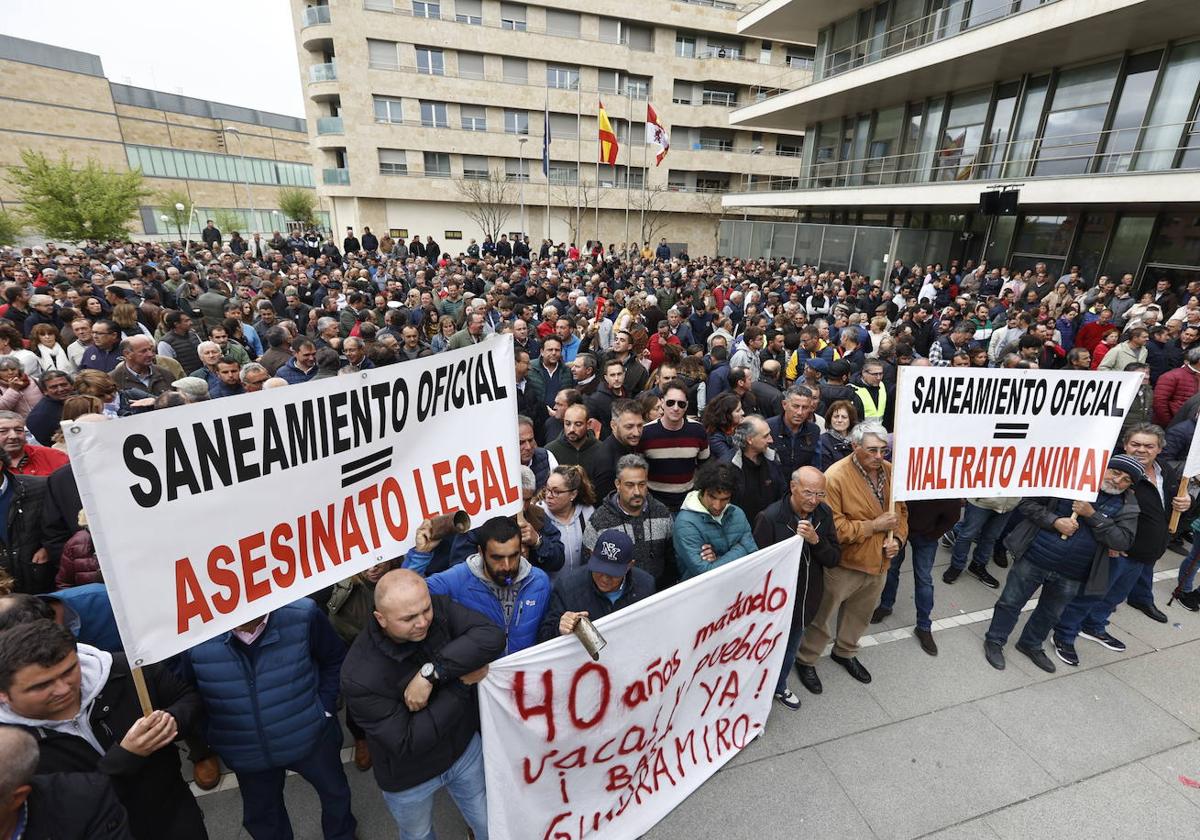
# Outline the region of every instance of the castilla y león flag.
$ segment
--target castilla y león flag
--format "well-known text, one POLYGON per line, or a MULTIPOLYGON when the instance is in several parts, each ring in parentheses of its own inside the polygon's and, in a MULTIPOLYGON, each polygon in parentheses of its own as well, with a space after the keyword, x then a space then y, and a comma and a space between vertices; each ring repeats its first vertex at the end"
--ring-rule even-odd
POLYGON ((661 164, 669 149, 669 137, 667 132, 660 122, 658 116, 651 105, 647 102, 647 114, 645 127, 646 131, 646 144, 657 147, 656 160, 656 166, 661 164))

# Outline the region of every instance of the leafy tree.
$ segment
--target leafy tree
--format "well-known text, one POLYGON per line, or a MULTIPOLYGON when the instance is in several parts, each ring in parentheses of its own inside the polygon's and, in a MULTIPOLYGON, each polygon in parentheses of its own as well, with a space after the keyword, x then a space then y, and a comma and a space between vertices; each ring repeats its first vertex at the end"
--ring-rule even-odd
POLYGON ((306 225, 316 225, 316 199, 313 191, 292 187, 286 187, 279 190, 278 199, 279 208, 286 218, 306 225))
POLYGON ((57 162, 51 162, 41 153, 27 149, 21 151, 22 165, 10 168, 9 176, 15 185, 22 206, 20 214, 27 225, 50 239, 76 242, 87 239, 105 240, 120 239, 127 236, 130 224, 137 215, 141 200, 148 195, 140 171, 116 171, 105 168, 90 158, 82 168, 76 168, 64 154, 57 162))
POLYGON ((212 216, 214 223, 226 239, 233 231, 245 232, 247 228, 243 223, 244 219, 243 215, 236 211, 225 209, 218 209, 213 211, 212 216))
POLYGON ((0 210, 0 246, 14 244, 20 235, 23 225, 21 220, 16 213, 11 212, 7 210, 0 210))

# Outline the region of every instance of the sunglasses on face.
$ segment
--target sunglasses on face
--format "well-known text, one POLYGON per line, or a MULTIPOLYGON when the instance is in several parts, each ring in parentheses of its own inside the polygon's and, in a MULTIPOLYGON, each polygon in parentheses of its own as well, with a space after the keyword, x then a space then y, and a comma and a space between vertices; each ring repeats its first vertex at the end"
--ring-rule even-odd
POLYGON ((687 400, 669 400, 670 399, 662 401, 665 407, 687 407, 687 400))

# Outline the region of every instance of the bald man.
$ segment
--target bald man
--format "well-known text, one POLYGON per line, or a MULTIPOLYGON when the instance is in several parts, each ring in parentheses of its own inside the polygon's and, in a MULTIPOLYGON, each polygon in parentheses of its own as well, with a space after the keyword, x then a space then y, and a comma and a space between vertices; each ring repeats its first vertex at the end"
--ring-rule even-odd
POLYGON ((484 770, 475 684, 486 676, 487 664, 503 654, 506 644, 506 632, 486 616, 458 604, 445 595, 431 595, 424 579, 412 570, 391 570, 376 583, 374 618, 354 642, 342 667, 342 691, 353 717, 366 733, 377 783, 403 837, 432 837, 434 793, 445 786, 478 840, 488 840, 484 770))
POLYGON ((815 467, 805 466, 794 471, 789 484, 789 493, 763 510, 756 519, 753 534, 759 549, 799 536, 803 542, 792 617, 782 670, 778 678, 775 693, 775 699, 790 710, 800 709, 800 698, 787 686, 787 677, 793 665, 805 628, 816 614, 823 595, 824 569, 838 565, 841 552, 831 510, 825 502, 826 490, 826 476, 815 467))

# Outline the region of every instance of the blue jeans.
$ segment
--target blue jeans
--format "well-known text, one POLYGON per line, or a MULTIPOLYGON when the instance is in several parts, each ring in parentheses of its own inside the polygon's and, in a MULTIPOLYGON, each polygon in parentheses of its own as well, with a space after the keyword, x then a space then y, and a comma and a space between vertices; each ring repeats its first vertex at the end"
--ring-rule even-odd
POLYGON ((356 821, 351 811, 351 794, 340 755, 342 735, 340 726, 335 718, 328 718, 326 729, 309 755, 287 766, 261 771, 236 773, 243 802, 243 825, 254 840, 292 840, 293 834, 284 800, 284 784, 287 770, 293 770, 311 784, 318 794, 321 804, 321 821, 323 837, 329 840, 352 840, 356 830, 356 821))
POLYGON ((1125 599, 1138 581, 1145 568, 1152 568, 1152 564, 1147 564, 1121 556, 1110 558, 1110 567, 1108 588, 1103 596, 1088 596, 1082 592, 1064 609, 1055 628, 1055 638, 1065 643, 1073 645, 1081 629, 1094 635, 1105 632, 1112 613, 1125 599))
POLYGON ((1129 604, 1154 605, 1153 585, 1154 563, 1144 563, 1140 575, 1135 581, 1128 595, 1129 604))
POLYGON ((952 567, 961 571, 968 565, 967 555, 971 544, 975 544, 972 561, 976 566, 986 567, 992 557, 994 546, 1012 515, 1012 511, 1000 513, 966 502, 963 519, 955 526, 955 543, 952 551, 951 562, 952 567))
MULTIPOLYGON (((795 603, 791 625, 787 639, 785 649, 784 659, 774 692, 778 695, 787 689, 787 678, 795 662, 795 658, 802 640, 804 629, 802 618, 805 605, 802 601, 795 603)), ((816 574, 820 574, 824 571, 819 567, 812 570, 816 574)))
POLYGON ((1180 566, 1178 574, 1178 590, 1185 592, 1190 592, 1194 590, 1197 570, 1200 565, 1200 536, 1193 541, 1191 549, 1185 560, 1180 566))
POLYGON ((488 840, 488 823, 484 767, 481 737, 477 732, 462 755, 443 773, 416 786, 400 791, 383 793, 383 797, 400 830, 400 840, 436 840, 433 824, 434 793, 445 786, 478 840, 488 840))
POLYGON ((1064 577, 1059 573, 1036 565, 1023 557, 1016 561, 1010 569, 1002 593, 993 610, 993 617, 985 637, 988 642, 1004 645, 1015 627, 1022 609, 1029 599, 1041 588, 1038 604, 1028 619, 1017 644, 1021 647, 1040 648, 1067 605, 1073 600, 1083 587, 1083 582, 1064 577))
MULTIPOLYGON (((932 573, 938 542, 913 535, 909 542, 912 552, 912 563, 915 587, 914 598, 917 615, 917 629, 931 630, 931 621, 930 614, 934 604, 934 589, 932 573)), ((904 560, 904 552, 892 559, 887 575, 887 580, 881 595, 880 606, 890 610, 894 605, 899 584, 900 573, 904 560)))

